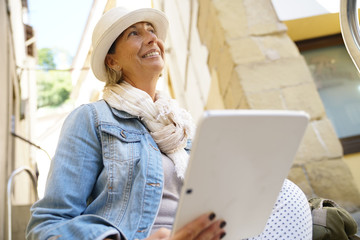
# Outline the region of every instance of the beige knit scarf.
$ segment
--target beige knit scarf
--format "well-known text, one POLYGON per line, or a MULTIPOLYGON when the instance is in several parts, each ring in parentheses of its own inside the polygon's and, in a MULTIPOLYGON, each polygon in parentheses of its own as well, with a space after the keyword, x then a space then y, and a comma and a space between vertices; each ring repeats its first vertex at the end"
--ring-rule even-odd
POLYGON ((179 107, 176 101, 165 96, 157 91, 155 97, 155 101, 153 101, 149 94, 139 89, 134 87, 125 81, 120 84, 112 85, 104 87, 103 96, 104 100, 112 107, 118 110, 124 111, 140 118, 148 129, 155 142, 156 142, 161 151, 169 157, 174 162, 176 174, 179 178, 183 179, 187 165, 189 156, 184 149, 189 138, 191 138, 195 128, 190 114, 184 109, 179 107))

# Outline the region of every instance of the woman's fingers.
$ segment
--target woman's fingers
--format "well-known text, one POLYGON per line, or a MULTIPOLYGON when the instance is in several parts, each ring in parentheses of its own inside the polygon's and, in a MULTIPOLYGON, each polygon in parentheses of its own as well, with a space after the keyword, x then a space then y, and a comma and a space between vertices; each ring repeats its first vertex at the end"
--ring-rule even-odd
POLYGON ((224 230, 225 225, 226 227, 226 222, 222 220, 218 220, 213 223, 207 228, 202 231, 197 237, 196 239, 206 239, 217 240, 223 238, 226 234, 224 230))
MULTIPOLYGON (((225 235, 224 227, 226 226, 226 222, 220 219, 218 220, 215 219, 216 217, 214 213, 208 213, 202 215, 186 225, 175 233, 171 240, 218 240, 224 237, 225 235)), ((161 228, 153 234, 149 236, 146 240, 170 240, 170 230, 165 228, 161 228)))
POLYGON ((188 239, 186 240, 199 239, 206 240, 219 239, 225 232, 223 229, 226 224, 223 220, 215 220, 215 214, 213 213, 204 214, 194 220, 186 225, 177 232, 175 234, 171 240, 179 240, 188 239))
POLYGON ((187 224, 177 232, 175 234, 173 239, 175 240, 186 239, 193 240, 191 239, 196 239, 197 236, 205 229, 212 224, 216 216, 214 213, 206 213, 208 214, 204 214, 192 221, 187 224))

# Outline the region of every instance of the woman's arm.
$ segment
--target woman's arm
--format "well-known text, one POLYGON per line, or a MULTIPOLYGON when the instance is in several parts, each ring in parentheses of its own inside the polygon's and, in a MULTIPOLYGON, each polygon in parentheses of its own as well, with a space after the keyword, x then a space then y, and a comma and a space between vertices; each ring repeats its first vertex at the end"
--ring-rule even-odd
POLYGON ((81 215, 85 210, 87 206, 87 202, 95 184, 98 176, 103 167, 102 161, 101 146, 96 127, 96 122, 97 118, 93 109, 89 105, 84 105, 73 111, 68 117, 64 123, 55 155, 52 161, 48 177, 44 198, 34 204, 31 210, 32 216, 27 229, 27 239, 47 239, 55 236, 55 239, 101 239, 114 234, 119 235, 119 231, 110 223, 105 219, 95 215, 81 215))

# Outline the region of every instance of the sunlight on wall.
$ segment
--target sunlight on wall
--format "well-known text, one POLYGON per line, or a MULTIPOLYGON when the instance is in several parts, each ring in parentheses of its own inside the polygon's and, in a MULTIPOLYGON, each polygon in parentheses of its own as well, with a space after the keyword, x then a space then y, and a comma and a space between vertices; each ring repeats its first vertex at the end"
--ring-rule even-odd
POLYGON ((340 5, 339 0, 316 0, 316 1, 331 13, 335 13, 340 11, 339 10, 340 5))
MULTIPOLYGON (((294 0, 290 1, 286 0, 271 0, 280 20, 285 21, 303 18, 311 17, 326 14, 334 13, 338 13, 340 8, 340 0, 294 0)), ((357 3, 358 9, 360 5, 358 1, 357 3)))
POLYGON ((117 6, 123 6, 127 8, 132 10, 134 9, 148 7, 152 7, 152 1, 150 0, 134 0, 128 1, 130 0, 117 0, 117 6))

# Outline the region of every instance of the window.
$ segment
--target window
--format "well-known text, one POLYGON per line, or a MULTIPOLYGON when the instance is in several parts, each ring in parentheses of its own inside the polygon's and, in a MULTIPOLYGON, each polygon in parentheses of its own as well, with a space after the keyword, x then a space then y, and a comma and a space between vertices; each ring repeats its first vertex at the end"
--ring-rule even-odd
POLYGON ((347 52, 342 40, 341 34, 316 39, 308 40, 297 42, 298 47, 305 59, 313 76, 315 82, 319 93, 322 100, 328 117, 333 124, 336 132, 343 146, 345 154, 360 152, 360 75, 347 52))

